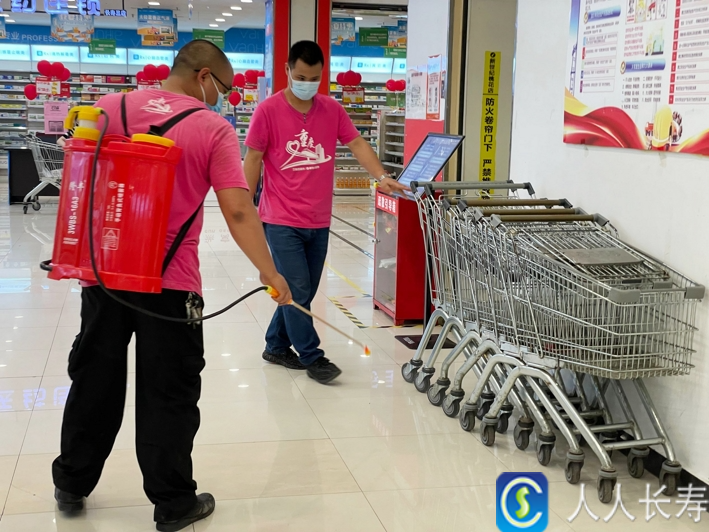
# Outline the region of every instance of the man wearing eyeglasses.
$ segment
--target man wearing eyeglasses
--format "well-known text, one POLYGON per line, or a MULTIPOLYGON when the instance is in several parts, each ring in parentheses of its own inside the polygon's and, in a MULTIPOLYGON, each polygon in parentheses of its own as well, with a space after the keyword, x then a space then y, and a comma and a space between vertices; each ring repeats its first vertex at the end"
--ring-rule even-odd
MULTIPOLYGON (((94 490, 121 426, 126 397, 128 344, 136 336, 136 452, 143 476, 145 493, 155 506, 154 516, 159 532, 177 532, 212 514, 216 501, 208 492, 197 496, 191 461, 193 442, 200 423, 198 403, 201 390, 200 373, 205 365, 202 327, 152 319, 114 301, 101 287, 85 285, 82 291, 81 328, 69 356, 68 371, 73 383, 65 407, 61 438, 61 455, 55 460, 52 470, 59 510, 69 512, 82 510, 85 498, 94 490)), ((163 291, 159 294, 120 292, 120 297, 141 308, 173 318, 199 317, 203 304, 198 255, 199 236, 203 225, 203 202, 210 188, 215 190, 223 214, 233 238, 261 274, 261 282, 275 287, 282 295, 276 300, 283 305, 291 300, 290 290, 271 258, 260 219, 254 207, 242 166, 238 140, 232 127, 218 113, 234 73, 224 53, 210 42, 196 39, 182 48, 162 89, 107 95, 96 103, 110 119, 106 134, 134 135, 171 122, 177 122, 164 135, 184 150, 177 167, 165 253, 184 235, 163 276, 163 291), (187 117, 183 113, 198 109, 187 117)))

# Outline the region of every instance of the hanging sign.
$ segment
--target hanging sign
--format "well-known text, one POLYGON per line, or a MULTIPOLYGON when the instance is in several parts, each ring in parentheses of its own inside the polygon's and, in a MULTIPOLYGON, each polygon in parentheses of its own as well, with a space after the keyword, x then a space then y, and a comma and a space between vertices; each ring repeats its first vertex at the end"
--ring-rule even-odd
POLYGON ((193 29, 193 39, 196 40, 200 39, 202 40, 206 40, 213 43, 221 49, 224 50, 225 46, 225 32, 222 30, 200 29, 193 29))
POLYGON ((37 90, 37 94, 55 97, 62 97, 69 98, 71 95, 70 85, 51 78, 41 76, 36 78, 35 83, 37 90))
POLYGON ((44 104, 44 130, 45 134, 63 135, 65 131, 64 126, 64 120, 68 114, 69 108, 68 102, 54 101, 46 101, 44 104))
POLYGON ((344 42, 355 42, 356 29, 356 23, 354 18, 333 18, 331 22, 331 44, 336 45, 340 45, 344 42))
POLYGON ((90 42, 94 31, 94 20, 92 16, 61 14, 53 14, 51 17, 51 36, 60 42, 90 42))
POLYGON ((385 54, 384 57, 391 58, 406 58, 407 52, 405 47, 386 47, 384 50, 385 54))
POLYGON ((360 28, 359 33, 359 46, 368 46, 387 47, 389 43, 389 30, 385 27, 380 27, 376 28, 360 28))
POLYGON ((145 81, 138 81, 137 84, 137 90, 157 89, 161 89, 161 83, 158 81, 147 81, 143 80, 145 81))
POLYGON ((138 9, 138 22, 137 33, 142 37, 142 46, 173 46, 177 40, 177 25, 176 27, 173 11, 169 10, 147 9, 138 9))
POLYGON ((441 120, 441 81, 442 59, 441 55, 429 56, 427 67, 428 75, 428 86, 427 95, 426 116, 427 120, 441 120))
POLYGON ((344 88, 343 91, 343 97, 342 101, 344 105, 359 104, 363 104, 365 100, 364 99, 364 92, 365 92, 363 88, 344 88))
POLYGON ((89 53, 92 54, 116 56, 116 41, 109 39, 92 39, 89 43, 89 53))
POLYGON ((496 145, 497 125, 499 109, 499 80, 500 74, 501 52, 486 51, 485 55, 482 97, 480 141, 480 167, 479 180, 484 181, 494 181, 496 177, 496 145))

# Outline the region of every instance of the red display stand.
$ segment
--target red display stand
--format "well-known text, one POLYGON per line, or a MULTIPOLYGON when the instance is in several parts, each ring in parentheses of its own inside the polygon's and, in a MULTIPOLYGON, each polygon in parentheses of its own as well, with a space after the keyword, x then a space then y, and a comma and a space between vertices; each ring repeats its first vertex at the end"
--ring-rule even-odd
POLYGON ((373 299, 375 309, 379 309, 389 315, 397 325, 412 321, 417 322, 423 321, 424 315, 425 287, 425 254, 423 234, 421 228, 416 201, 377 192, 375 204, 375 263, 373 299))

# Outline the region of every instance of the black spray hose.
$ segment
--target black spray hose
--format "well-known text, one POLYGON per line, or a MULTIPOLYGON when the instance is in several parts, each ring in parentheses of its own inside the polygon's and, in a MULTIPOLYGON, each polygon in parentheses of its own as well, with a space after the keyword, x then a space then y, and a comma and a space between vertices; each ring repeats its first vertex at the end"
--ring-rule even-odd
MULTIPOLYGON (((108 116, 102 111, 104 118, 104 123, 97 144, 91 172, 89 195, 90 194, 88 217, 88 231, 91 267, 98 284, 106 294, 119 303, 133 310, 149 317, 177 323, 189 324, 198 323, 218 316, 226 312, 255 294, 264 291, 268 292, 272 290, 269 286, 262 286, 249 292, 222 309, 209 315, 197 318, 176 318, 155 313, 137 306, 119 297, 111 290, 106 287, 100 275, 96 264, 93 233, 94 203, 95 188, 98 162, 103 139, 107 130, 109 122, 108 116)), ((42 269, 46 269, 43 262, 42 269)))

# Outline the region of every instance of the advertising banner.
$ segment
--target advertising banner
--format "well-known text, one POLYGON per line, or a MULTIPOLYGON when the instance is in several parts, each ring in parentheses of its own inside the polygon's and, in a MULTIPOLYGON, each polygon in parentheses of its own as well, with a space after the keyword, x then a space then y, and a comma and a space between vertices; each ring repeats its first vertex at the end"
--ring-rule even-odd
POLYGON ((5 39, 7 38, 5 21, 4 18, 0 18, 0 39, 5 39))
POLYGON ((90 42, 94 33, 94 20, 93 16, 84 15, 62 14, 51 14, 51 36, 60 42, 90 42))
POLYGON ((266 0, 265 5, 265 44, 264 65, 266 85, 266 97, 271 96, 273 88, 274 48, 274 11, 273 0, 266 0))
POLYGON ((343 42, 355 42, 356 29, 356 23, 354 18, 333 18, 331 22, 331 44, 336 45, 342 45, 343 42))
POLYGON ((35 83, 38 95, 44 95, 52 97, 62 97, 69 98, 71 95, 69 83, 61 82, 57 80, 53 80, 50 78, 40 76, 35 79, 35 83))
POLYGON ((141 37, 143 46, 173 46, 177 40, 177 27, 174 16, 173 11, 169 10, 153 9, 138 9, 138 23, 137 32, 141 37))
POLYGON ((706 2, 694 0, 599 0, 593 3, 585 0, 571 0, 570 32, 567 55, 564 125, 564 142, 609 147, 665 151, 709 155, 709 6, 706 2))
POLYGON ((223 30, 201 29, 196 29, 196 27, 193 31, 193 39, 198 40, 198 39, 210 41, 224 51, 225 45, 225 33, 223 30))
POLYGON ((407 71, 406 102, 406 119, 426 120, 427 92, 427 72, 423 66, 421 69, 414 69, 407 71))

